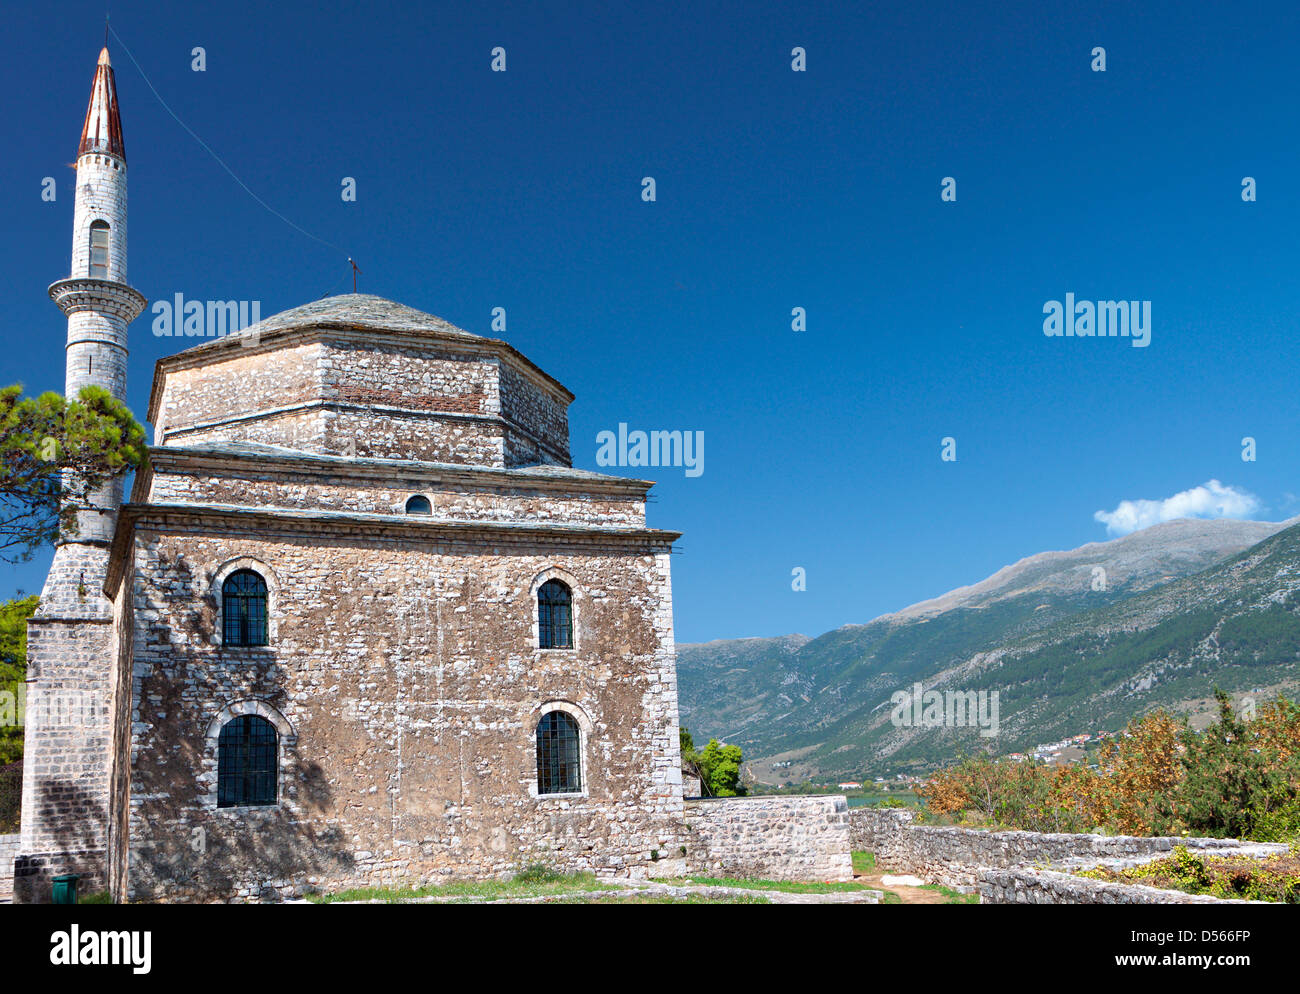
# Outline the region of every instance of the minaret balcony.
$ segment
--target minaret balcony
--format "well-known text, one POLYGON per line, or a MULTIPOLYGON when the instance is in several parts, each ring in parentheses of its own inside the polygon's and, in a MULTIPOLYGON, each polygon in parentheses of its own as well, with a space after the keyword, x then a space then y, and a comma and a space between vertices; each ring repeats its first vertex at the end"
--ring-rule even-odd
POLYGON ((66 315, 88 311, 119 317, 129 324, 144 310, 148 302, 144 296, 127 284, 103 279, 72 277, 55 282, 48 289, 49 296, 66 315))

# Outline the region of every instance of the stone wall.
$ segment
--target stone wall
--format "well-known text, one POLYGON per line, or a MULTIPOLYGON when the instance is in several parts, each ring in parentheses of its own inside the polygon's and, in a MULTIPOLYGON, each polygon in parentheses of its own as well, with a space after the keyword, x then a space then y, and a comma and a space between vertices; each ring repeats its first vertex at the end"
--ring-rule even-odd
MULTIPOLYGON (((981 868, 999 869, 1068 862, 1083 864, 1115 859, 1132 861, 1169 852, 1178 845, 1205 850, 1241 851, 1244 843, 1233 839, 1113 836, 1015 831, 993 831, 913 824, 915 813, 911 810, 863 807, 850 811, 852 849, 875 853, 880 869, 915 874, 928 882, 971 889, 979 883, 981 868)), ((1285 852, 1284 846, 1254 846, 1260 852, 1285 852)))
POLYGON ((607 484, 599 494, 590 480, 556 478, 560 470, 532 474, 523 470, 441 472, 431 464, 414 464, 399 474, 389 470, 380 479, 371 467, 369 479, 361 474, 368 466, 329 458, 299 458, 274 462, 231 459, 222 466, 217 456, 197 451, 162 448, 152 454, 154 465, 144 472, 148 492, 134 494, 152 503, 188 503, 242 505, 264 508, 309 509, 379 514, 404 514, 407 500, 416 493, 429 498, 432 517, 470 521, 571 523, 610 526, 645 526, 645 486, 607 484))
POLYGON ((130 837, 125 893, 135 900, 275 899, 304 891, 362 885, 419 885, 455 875, 490 876, 534 862, 616 876, 647 875, 657 854, 672 855, 684 844, 668 551, 618 534, 557 537, 449 534, 432 522, 395 522, 403 531, 386 537, 375 529, 282 524, 274 534, 197 518, 155 527, 145 517, 136 523, 130 584, 130 837), (267 807, 217 808, 215 734, 236 706, 253 707, 280 730, 280 802, 267 807), (225 647, 220 641, 220 576, 233 564, 259 569, 270 586, 271 643, 265 647, 225 647), (583 785, 577 794, 537 796, 535 729, 544 707, 567 709, 582 727, 583 785), (537 649, 535 582, 558 569, 574 589, 576 647, 570 651, 537 649))
POLYGON ((1263 904, 1270 903, 1239 900, 1227 900, 1204 895, 1196 895, 1145 886, 1088 879, 1057 871, 1040 869, 983 870, 979 875, 978 890, 982 904, 1015 904, 1024 903, 1047 904, 1263 904))
MULTIPOLYGON (((38 615, 29 621, 25 744, 21 835, 22 847, 15 874, 15 899, 18 903, 48 901, 52 876, 72 872, 84 874, 88 890, 104 890, 108 884, 105 857, 108 834, 114 676, 114 633, 111 619, 68 619, 38 615)), ((86 600, 104 600, 92 586, 86 600)), ((75 546, 60 546, 60 553, 75 546)))
POLYGON ((13 897, 14 864, 19 852, 21 838, 19 834, 0 835, 0 901, 6 901, 13 897))
POLYGON ((226 442, 257 442, 315 452, 503 467, 537 464, 570 465, 567 412, 572 395, 502 343, 474 337, 433 317, 373 298, 353 296, 334 306, 347 313, 396 308, 427 321, 424 335, 355 328, 342 332, 313 326, 310 316, 300 315, 296 341, 262 341, 268 329, 304 308, 259 323, 238 337, 243 348, 185 354, 159 362, 150 412, 157 446, 226 442))
POLYGON ((498 391, 501 416, 520 430, 509 433, 506 440, 506 466, 513 466, 537 463, 571 465, 566 398, 553 391, 541 390, 509 365, 502 363, 500 369, 498 391))
POLYGON ((852 880, 848 807, 843 795, 689 799, 684 803, 687 828, 685 862, 688 874, 796 880, 852 880))

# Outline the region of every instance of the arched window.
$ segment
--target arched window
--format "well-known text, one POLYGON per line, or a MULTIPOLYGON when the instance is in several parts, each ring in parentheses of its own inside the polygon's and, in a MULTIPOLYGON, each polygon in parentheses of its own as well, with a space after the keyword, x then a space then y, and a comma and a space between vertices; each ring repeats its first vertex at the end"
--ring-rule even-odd
POLYGON ((405 510, 407 514, 417 514, 428 515, 432 513, 431 503, 428 498, 421 495, 415 495, 408 499, 405 506, 405 510))
POLYGON ((251 570, 240 570, 230 575, 224 582, 222 587, 223 605, 223 641, 225 645, 244 646, 261 646, 267 644, 267 586, 262 576, 251 570))
POLYGON ((103 221, 94 221, 90 227, 90 235, 89 274, 91 278, 103 279, 107 278, 109 255, 109 225, 103 221))
POLYGON ((580 731, 577 721, 564 711, 554 710, 543 715, 537 726, 536 739, 538 794, 581 792, 582 788, 581 775, 581 750, 580 731))
POLYGON ((541 586, 538 593, 539 647, 545 649, 567 649, 573 647, 572 599, 570 588, 561 580, 551 579, 541 586))
POLYGON ((273 805, 277 799, 278 761, 278 736, 275 728, 266 718, 246 713, 233 718, 222 727, 218 741, 218 807, 273 805))

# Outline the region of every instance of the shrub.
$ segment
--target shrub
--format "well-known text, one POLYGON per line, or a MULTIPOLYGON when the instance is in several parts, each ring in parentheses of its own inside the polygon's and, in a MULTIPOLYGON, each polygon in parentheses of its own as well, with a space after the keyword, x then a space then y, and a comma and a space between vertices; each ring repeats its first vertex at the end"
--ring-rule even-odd
POLYGON ((1107 832, 1141 835, 1200 835, 1282 841, 1300 838, 1300 706, 1284 698, 1261 706, 1257 718, 1248 722, 1235 717, 1227 694, 1217 691, 1221 720, 1199 735, 1161 709, 1131 722, 1118 740, 1104 744, 1096 768, 972 758, 933 774, 917 792, 935 816, 990 821, 1017 828, 1048 832, 1107 832))

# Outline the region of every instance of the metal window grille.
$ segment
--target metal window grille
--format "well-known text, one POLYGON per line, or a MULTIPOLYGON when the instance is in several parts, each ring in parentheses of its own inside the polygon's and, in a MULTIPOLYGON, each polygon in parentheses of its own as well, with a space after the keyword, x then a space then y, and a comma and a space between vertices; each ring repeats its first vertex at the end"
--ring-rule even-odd
POLYGON ((567 585, 558 580, 550 580, 542 585, 538 594, 539 639, 540 649, 573 648, 572 608, 571 593, 567 585))
POLYGON ((223 584, 223 640, 225 645, 258 646, 267 645, 267 589, 264 579, 252 570, 241 570, 228 577, 223 584))
POLYGON ((552 711, 544 715, 538 724, 536 736, 538 787, 538 794, 578 792, 582 789, 580 749, 580 732, 577 722, 569 715, 560 711, 552 711))
POLYGON ((432 513, 431 503, 428 498, 421 495, 415 495, 408 499, 405 508, 407 514, 417 514, 428 515, 432 513))
POLYGON ((274 725, 258 715, 241 715, 224 724, 218 742, 218 807, 272 805, 276 803, 278 771, 278 738, 274 725))
POLYGON ((106 278, 108 266, 109 226, 103 222, 93 222, 90 229, 90 271, 89 275, 93 278, 106 278))

